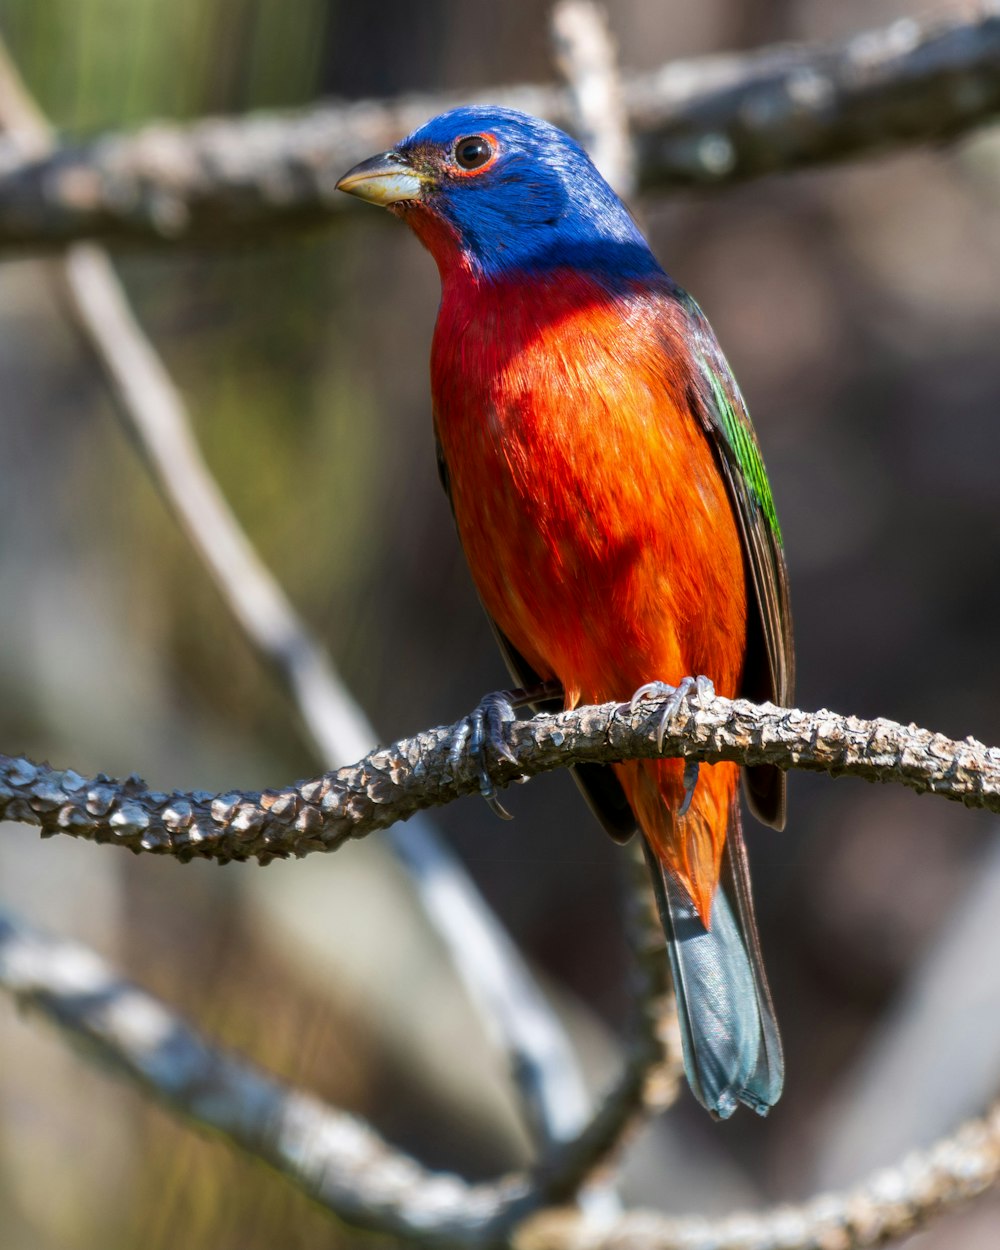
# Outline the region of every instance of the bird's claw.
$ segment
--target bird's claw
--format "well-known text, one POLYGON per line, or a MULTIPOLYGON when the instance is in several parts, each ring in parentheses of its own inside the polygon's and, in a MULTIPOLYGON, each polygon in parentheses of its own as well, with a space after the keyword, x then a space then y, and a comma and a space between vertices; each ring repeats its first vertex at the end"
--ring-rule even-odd
POLYGON ((516 766, 519 763, 506 742, 506 727, 516 720, 513 703, 508 692, 494 692, 485 696, 471 714, 462 721, 452 740, 449 752, 449 762, 453 769, 460 766, 464 755, 471 756, 478 774, 480 792, 492 811, 501 819, 512 819, 511 815, 498 800, 496 788, 488 769, 488 752, 516 766))
POLYGON ((644 699, 669 697, 662 711, 657 728, 657 748, 662 751, 663 741, 671 720, 685 703, 696 704, 699 710, 704 710, 708 700, 715 697, 714 683, 706 675, 685 676, 675 688, 662 681, 652 681, 638 688, 630 700, 630 712, 634 714, 644 699))

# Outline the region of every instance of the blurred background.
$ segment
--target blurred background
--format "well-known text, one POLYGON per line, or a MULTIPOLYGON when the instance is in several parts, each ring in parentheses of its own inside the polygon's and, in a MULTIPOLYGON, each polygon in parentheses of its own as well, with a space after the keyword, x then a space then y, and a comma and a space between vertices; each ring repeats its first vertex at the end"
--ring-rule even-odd
MULTIPOLYGON (((1000 130, 986 130, 960 144, 639 204, 658 256, 708 313, 752 408, 786 535, 799 657, 798 702, 1000 742, 1000 297, 1000 130)), ((435 473, 426 368, 438 290, 434 266, 405 229, 374 209, 319 231, 207 251, 129 252, 118 269, 146 327, 189 401, 205 454, 253 540, 331 653, 386 741, 459 716, 507 679, 473 593, 435 473)), ((626 1178, 628 1199, 676 1211, 718 1212, 846 1183, 983 1107, 1000 1085, 1000 990, 993 953, 1000 938, 1000 877, 995 818, 893 789, 793 774, 788 831, 748 829, 764 948, 787 1047, 787 1093, 771 1117, 712 1124, 687 1094, 637 1142, 626 1178)), ((0 732, 3 749, 88 772, 141 773, 153 786, 215 789, 277 785, 317 770, 292 711, 248 648, 146 477, 89 356, 62 318, 44 266, 29 257, 0 266, 0 732)), ((527 1147, 497 1062, 379 838, 294 865, 221 867, 139 858, 6 826, 0 844, 0 901, 58 933, 88 942, 219 1040, 360 1114, 427 1163, 482 1178, 525 1161, 527 1147)), ((526 1, 310 0, 0 0, 0 30, 31 89, 61 132, 73 137, 165 119, 303 105, 330 94, 349 98, 554 79, 546 6, 526 1)), ((262 1168, 195 1134, 88 1064, 43 1025, 0 1001, 0 1240, 5 1250, 315 1247, 359 1241, 262 1168)), ((565 776, 542 778, 505 796, 517 819, 501 826, 479 800, 440 813, 447 838, 556 996, 598 1087, 614 1070, 626 1003, 621 917, 622 853, 601 835, 565 776)), ((837 38, 905 16, 951 16, 968 5, 862 0, 609 0, 625 69, 779 40, 837 38)), ((1000 1205, 989 1198, 912 1242, 922 1247, 994 1245, 1000 1205)))

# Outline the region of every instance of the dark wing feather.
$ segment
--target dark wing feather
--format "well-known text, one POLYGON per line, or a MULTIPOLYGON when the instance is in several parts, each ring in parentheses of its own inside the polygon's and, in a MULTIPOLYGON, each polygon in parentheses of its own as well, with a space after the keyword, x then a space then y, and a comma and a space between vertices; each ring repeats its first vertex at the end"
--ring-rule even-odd
MULTIPOLYGON (((781 534, 760 450, 743 398, 702 312, 686 294, 681 298, 688 314, 694 363, 692 406, 712 439, 740 527, 747 567, 757 607, 750 615, 741 694, 755 702, 768 701, 788 707, 794 695, 794 651, 788 581, 781 534)), ((785 773, 771 766, 758 766, 743 770, 748 805, 763 822, 782 829, 785 816, 785 773)))
MULTIPOLYGON (((612 769, 607 766, 592 764, 577 764, 569 770, 591 809, 607 833, 617 842, 626 843, 638 829, 635 818, 622 789, 612 769)), ((529 690, 541 684, 541 678, 500 629, 488 612, 486 612, 500 651, 515 683, 522 688, 529 690)), ((448 469, 439 440, 436 440, 437 467, 442 486, 454 514, 448 469)), ((530 705, 533 711, 558 711, 561 707, 561 700, 548 700, 530 705)))

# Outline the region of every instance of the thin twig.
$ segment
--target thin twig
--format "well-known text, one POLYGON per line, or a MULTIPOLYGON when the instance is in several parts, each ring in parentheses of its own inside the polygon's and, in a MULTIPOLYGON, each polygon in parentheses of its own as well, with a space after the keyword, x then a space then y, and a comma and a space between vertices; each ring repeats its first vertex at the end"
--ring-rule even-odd
POLYGON ((553 10, 551 23, 559 67, 566 80, 572 102, 575 133, 597 167, 614 190, 627 200, 634 193, 636 178, 634 151, 629 132, 629 120, 625 106, 615 44, 608 25, 607 14, 592 0, 559 0, 553 10))
MULTIPOLYGON (((234 791, 223 794, 152 792, 136 777, 119 783, 0 755, 0 818, 39 826, 44 836, 63 834, 186 859, 261 860, 335 850, 346 842, 479 790, 479 771, 473 759, 451 760, 457 725, 429 730, 372 752, 355 764, 294 785, 259 793, 234 791)), ((628 705, 608 704, 537 716, 507 729, 511 760, 498 759, 490 771, 499 785, 576 763, 608 763, 637 758, 677 757, 711 763, 723 760, 856 776, 871 781, 898 782, 920 793, 934 793, 970 807, 1000 811, 1000 748, 989 748, 970 737, 958 743, 941 734, 883 719, 865 720, 824 710, 811 712, 714 697, 678 710, 664 730, 659 723, 665 700, 649 700, 632 712, 628 705)))
MULTIPOLYGON (((248 640, 277 673, 299 714, 319 760, 328 768, 363 754, 379 736, 246 538, 200 454, 182 398, 131 309, 108 257, 95 245, 79 244, 67 250, 62 271, 64 296, 87 345, 93 351, 118 400, 120 413, 141 449, 153 477, 248 640)), ((388 843, 406 869, 424 911, 446 949, 487 1034, 505 1058, 533 1135, 542 1148, 574 1138, 586 1122, 590 1105, 569 1039, 517 950, 461 866, 426 818, 419 818, 404 837, 390 832, 388 843)), ((13 142, 34 154, 51 145, 52 134, 0 40, 0 118, 13 142)))
MULTIPOLYGON (((649 1111, 662 1112, 673 1103, 682 1086, 683 1068, 680 1034, 674 998, 669 979, 663 931, 650 886, 648 867, 638 840, 633 840, 628 858, 629 878, 626 932, 632 960, 630 1031, 623 1068, 606 1093, 587 1127, 575 1141, 553 1151, 532 1170, 537 1183, 544 1184, 552 1200, 559 1201, 560 1188, 575 1177, 592 1175, 623 1149, 632 1131, 649 1111)), ((530 1196, 510 1208, 514 1218, 532 1201, 530 1196)))
MULTIPOLYGON (((951 140, 1000 115, 1000 15, 994 2, 973 5, 970 17, 924 23, 909 18, 833 45, 780 46, 749 53, 668 63, 656 72, 623 80, 624 101, 635 142, 640 188, 649 191, 697 185, 717 185, 914 144, 951 140)), ((0 154, 0 249, 53 248, 86 238, 122 243, 226 242, 280 229, 326 222, 358 205, 333 190, 337 179, 352 163, 392 144, 433 115, 456 104, 491 103, 521 108, 572 130, 574 104, 566 88, 515 85, 447 96, 408 96, 391 100, 325 104, 302 112, 200 120, 188 126, 155 123, 133 134, 110 134, 83 144, 67 144, 41 159, 27 160, 16 146, 0 154)))

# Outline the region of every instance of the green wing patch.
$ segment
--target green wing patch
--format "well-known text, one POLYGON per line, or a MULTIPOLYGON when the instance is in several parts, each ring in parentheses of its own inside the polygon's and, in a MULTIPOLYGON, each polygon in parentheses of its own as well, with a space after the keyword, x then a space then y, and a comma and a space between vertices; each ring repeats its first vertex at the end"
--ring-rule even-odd
POLYGON ((765 516, 778 542, 783 544, 781 530, 764 464, 756 439, 745 415, 736 409, 718 373, 703 354, 700 359, 706 377, 711 387, 713 400, 725 436, 736 458, 747 485, 765 516))

